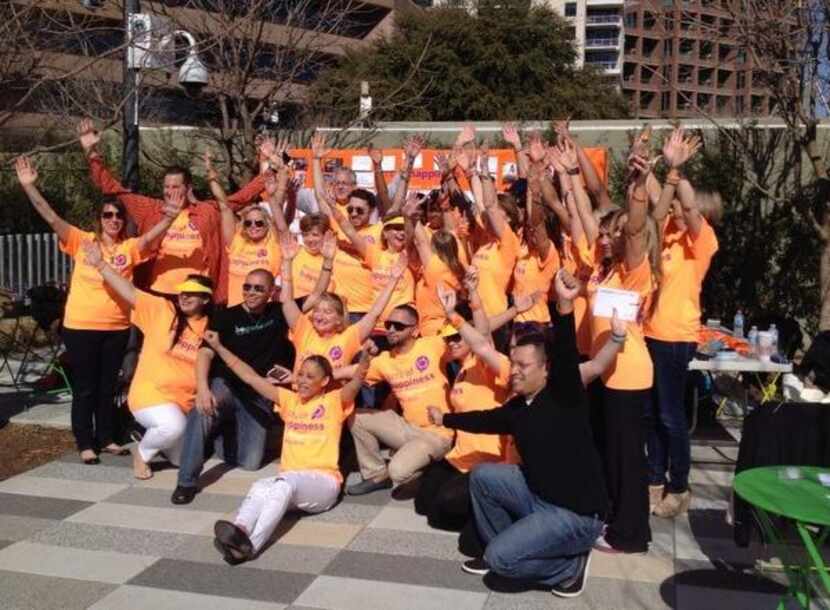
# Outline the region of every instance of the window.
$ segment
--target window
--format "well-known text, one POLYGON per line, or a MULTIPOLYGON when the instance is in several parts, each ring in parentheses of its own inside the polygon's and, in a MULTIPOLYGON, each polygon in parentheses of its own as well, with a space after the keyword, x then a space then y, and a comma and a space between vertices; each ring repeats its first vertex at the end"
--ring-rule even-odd
POLYGON ((632 29, 637 27, 637 12, 630 12, 625 15, 625 27, 628 28, 632 28, 632 29))
POLYGON ((577 12, 577 6, 576 2, 569 2, 565 4, 565 17, 575 17, 577 12))
POLYGON ((669 111, 671 107, 671 93, 667 91, 662 93, 661 100, 661 111, 669 111))

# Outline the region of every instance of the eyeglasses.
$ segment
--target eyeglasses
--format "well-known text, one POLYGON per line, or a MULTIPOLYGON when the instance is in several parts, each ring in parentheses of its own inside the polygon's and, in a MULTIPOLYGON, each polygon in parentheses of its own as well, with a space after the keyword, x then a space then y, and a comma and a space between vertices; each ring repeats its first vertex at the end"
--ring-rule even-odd
POLYGON ((462 339, 461 335, 459 334, 455 334, 448 336, 444 337, 444 342, 447 344, 457 343, 461 341, 462 339))
POLYGON ((124 219, 124 214, 119 211, 105 211, 101 213, 101 218, 109 220, 115 218, 120 219, 124 219))
POLYGON ((386 230, 399 231, 404 231, 404 225, 400 224, 395 224, 391 225, 387 225, 383 228, 386 230))
POLYGON ((247 219, 243 221, 243 225, 246 229, 252 226, 259 228, 266 226, 266 222, 263 220, 249 220, 247 219))
POLYGON ((408 324, 401 322, 390 320, 384 321, 384 328, 388 331, 402 331, 411 328, 415 326, 414 324, 408 324))
POLYGON ((368 213, 368 209, 360 206, 347 206, 346 208, 348 215, 355 215, 364 214, 368 213))
POLYGON ((266 286, 244 283, 242 286, 242 290, 245 292, 251 292, 251 291, 259 293, 265 293, 267 289, 266 286))

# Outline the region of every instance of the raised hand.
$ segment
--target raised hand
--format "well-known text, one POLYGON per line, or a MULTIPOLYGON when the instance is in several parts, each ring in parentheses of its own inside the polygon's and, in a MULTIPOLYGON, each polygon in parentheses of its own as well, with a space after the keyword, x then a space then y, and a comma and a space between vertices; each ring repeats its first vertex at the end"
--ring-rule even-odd
POLYGON ((652 166, 648 159, 638 155, 634 154, 629 156, 628 163, 629 172, 636 183, 644 185, 647 178, 651 172, 652 166))
POLYGON ((555 291, 559 299, 568 301, 572 301, 578 296, 580 289, 579 283, 566 269, 560 269, 557 273, 554 281, 555 291))
POLYGON ((299 245, 293 235, 289 233, 283 233, 280 237, 280 244, 283 260, 293 260, 299 252, 299 245))
POLYGON ((164 202, 162 205, 162 213, 169 218, 176 218, 181 212, 185 205, 186 199, 186 194, 182 191, 175 191, 165 198, 164 202))
POLYGON ((103 254, 101 250, 100 243, 97 241, 88 241, 83 243, 84 257, 85 262, 92 267, 99 268, 104 264, 103 254))
POLYGON ((515 151, 521 150, 522 146, 519 134, 515 126, 511 121, 502 125, 502 136, 505 141, 513 147, 515 151))
POLYGON ((221 346, 219 335, 216 331, 212 330, 206 330, 203 335, 203 341, 213 348, 221 346))
POLYGON ((462 147, 467 144, 473 143, 475 139, 475 128, 470 124, 466 124, 459 133, 455 142, 455 147, 462 147))
POLYGON ((420 136, 414 136, 407 139, 404 144, 404 150, 408 161, 411 162, 419 155, 423 147, 424 143, 420 136))
POLYGON ((575 145, 571 139, 565 139, 558 144, 558 148, 561 152, 561 159, 563 164, 567 170, 573 170, 579 167, 578 157, 575 145))
POLYGON ((84 118, 79 124, 77 128, 77 132, 81 146, 86 153, 88 153, 96 147, 100 141, 101 137, 100 134, 95 127, 93 121, 88 118, 84 118))
POLYGON ((572 137, 569 130, 570 117, 565 118, 567 119, 561 120, 556 120, 552 121, 551 126, 554 132, 557 136, 559 140, 567 139, 571 139, 572 137))
POLYGON ((448 317, 454 313, 457 305, 457 295, 455 291, 442 283, 439 283, 437 287, 437 294, 442 307, 448 317))
POLYGON ((207 147, 203 154, 203 160, 206 174, 209 180, 218 180, 218 174, 215 169, 212 163, 213 157, 213 153, 211 149, 207 147))
POLYGON ((324 234, 321 250, 321 254, 325 260, 333 260, 335 256, 337 248, 337 242, 335 234, 330 229, 324 234))
POLYGON ((372 143, 370 143, 367 149, 367 153, 370 158, 376 167, 382 166, 383 154, 382 149, 378 149, 374 147, 372 143))
POLYGON ((269 173, 265 178, 264 184, 265 192, 271 197, 275 194, 278 188, 278 183, 276 177, 273 173, 269 173))
POLYGON ((464 287, 468 294, 474 293, 477 289, 479 282, 479 272, 478 268, 471 264, 466 270, 463 282, 464 287))
POLYGON ((528 154, 531 160, 535 163, 542 161, 546 155, 546 148, 541 136, 538 132, 534 132, 529 135, 528 142, 529 142, 528 149, 528 154))
POLYGON ((313 157, 317 159, 321 159, 327 156, 330 152, 330 148, 326 144, 326 137, 322 132, 318 132, 313 135, 311 142, 313 157))
POLYGON ((35 168, 31 163, 28 157, 24 156, 19 156, 15 161, 15 168, 19 183, 24 187, 30 186, 35 184, 38 178, 38 174, 35 168))
POLYGON ((469 173, 472 163, 471 154, 466 150, 462 148, 456 148, 453 152, 456 163, 465 173, 469 173))
POLYGON ((269 136, 265 136, 260 139, 258 146, 258 150, 262 159, 270 159, 274 154, 276 150, 276 143, 273 137, 269 136))
POLYGON ((451 171, 451 167, 449 161, 448 155, 443 153, 436 153, 433 158, 436 166, 441 172, 444 176, 448 175, 451 171))
POLYGON ((421 214, 420 201, 418 197, 418 192, 410 191, 401 210, 404 217, 416 221, 420 218, 421 214))
POLYGON ((530 310, 540 299, 542 295, 542 291, 536 291, 529 294, 517 296, 514 295, 514 306, 516 307, 517 313, 521 314, 530 310))

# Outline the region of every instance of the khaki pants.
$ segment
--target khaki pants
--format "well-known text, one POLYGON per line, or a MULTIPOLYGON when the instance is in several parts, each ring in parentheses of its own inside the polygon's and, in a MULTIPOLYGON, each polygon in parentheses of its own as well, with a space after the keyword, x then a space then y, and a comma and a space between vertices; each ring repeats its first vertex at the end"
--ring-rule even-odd
POLYGON ((351 424, 351 431, 354 441, 361 474, 364 479, 376 478, 386 471, 396 486, 411 479, 432 461, 441 459, 452 447, 452 437, 445 437, 409 424, 403 417, 391 410, 357 409, 351 424), (380 452, 380 443, 396 450, 387 466, 380 452))

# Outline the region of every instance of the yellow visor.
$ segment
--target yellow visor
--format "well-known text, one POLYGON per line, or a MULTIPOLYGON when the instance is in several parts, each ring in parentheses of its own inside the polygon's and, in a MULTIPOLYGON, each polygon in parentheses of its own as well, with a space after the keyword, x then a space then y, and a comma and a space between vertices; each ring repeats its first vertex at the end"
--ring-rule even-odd
POLYGON ((404 225, 404 220, 403 216, 398 215, 390 218, 383 222, 383 228, 385 229, 393 225, 404 225))
POLYGON ((460 334, 458 330, 450 324, 446 324, 441 330, 439 334, 440 337, 444 338, 460 334))
POLYGON ((178 293, 201 293, 209 295, 212 295, 212 289, 196 281, 191 279, 177 285, 176 289, 178 293))

